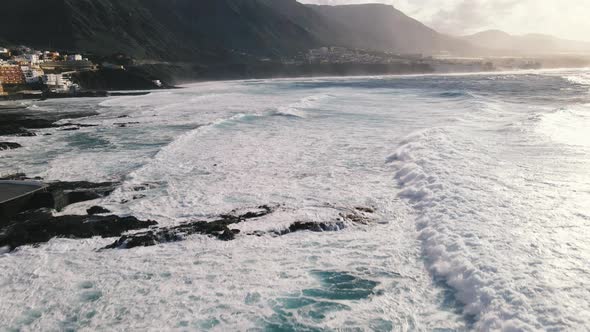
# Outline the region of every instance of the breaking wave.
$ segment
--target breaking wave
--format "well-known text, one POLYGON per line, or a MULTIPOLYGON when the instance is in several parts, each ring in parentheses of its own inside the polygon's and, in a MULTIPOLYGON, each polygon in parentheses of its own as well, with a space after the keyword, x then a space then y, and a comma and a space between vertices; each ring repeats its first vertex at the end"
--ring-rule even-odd
POLYGON ((577 73, 579 74, 572 75, 568 75, 564 76, 565 79, 570 82, 574 84, 582 85, 586 86, 590 86, 590 74, 588 73, 577 73))
POLYGON ((540 114, 536 117, 537 123, 537 131, 549 137, 556 142, 567 145, 572 145, 590 147, 590 105, 579 105, 559 109, 549 113, 540 114))
POLYGON ((276 111, 271 112, 271 115, 280 116, 292 117, 297 118, 306 118, 307 114, 306 110, 311 109, 318 106, 320 101, 331 97, 327 94, 320 94, 306 97, 295 103, 285 106, 279 106, 276 111))
MULTIPOLYGON (((508 331, 528 331, 553 324, 560 326, 564 308, 547 308, 547 299, 539 303, 536 298, 526 295, 549 286, 540 281, 526 277, 529 281, 521 286, 515 286, 512 280, 520 278, 519 264, 527 266, 525 262, 503 257, 500 248, 514 246, 514 240, 504 232, 508 224, 503 223, 501 215, 502 206, 513 205, 511 196, 503 197, 502 193, 510 190, 503 179, 486 173, 486 166, 490 167, 495 162, 486 155, 478 155, 473 152, 483 149, 480 143, 446 128, 433 128, 416 132, 402 140, 396 152, 386 160, 395 168, 395 178, 400 188, 398 196, 406 201, 416 211, 416 223, 426 265, 436 281, 453 289, 455 299, 462 304, 462 311, 467 322, 473 321, 472 329, 483 331, 497 330, 508 331), (549 318, 548 311, 553 309, 555 317, 549 318), (481 165, 482 169, 474 169, 474 165, 481 165), (515 270, 505 270, 507 265, 515 270)), ((512 210, 506 218, 518 218, 512 210)))

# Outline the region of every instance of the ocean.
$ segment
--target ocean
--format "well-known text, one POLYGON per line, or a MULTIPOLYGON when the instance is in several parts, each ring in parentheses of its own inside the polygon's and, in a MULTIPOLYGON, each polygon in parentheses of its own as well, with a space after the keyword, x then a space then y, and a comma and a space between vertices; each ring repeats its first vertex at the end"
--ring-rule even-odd
POLYGON ((23 172, 49 180, 121 181, 121 185, 108 198, 72 205, 60 214, 83 214, 91 205, 100 205, 118 214, 175 225, 266 205, 276 207, 273 213, 234 225, 240 232, 232 242, 194 234, 182 241, 126 250, 99 250, 114 239, 58 239, 0 255, 0 326, 6 330, 60 330, 365 331, 569 331, 590 329, 590 70, 563 70, 488 74, 256 80, 200 83, 139 96, 28 102, 27 108, 41 112, 95 112, 99 115, 61 122, 96 125, 71 132, 53 128, 39 130, 39 136, 10 138, 24 148, 0 152, 0 174, 23 172), (341 221, 339 231, 280 233, 296 222, 313 223, 341 221), (363 211, 363 222, 352 222, 342 217, 351 211, 363 211))

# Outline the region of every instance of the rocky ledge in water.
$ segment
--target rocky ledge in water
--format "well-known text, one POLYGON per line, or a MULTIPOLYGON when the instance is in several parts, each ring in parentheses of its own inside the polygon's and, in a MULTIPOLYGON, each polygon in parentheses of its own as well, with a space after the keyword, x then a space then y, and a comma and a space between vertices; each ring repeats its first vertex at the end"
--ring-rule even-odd
MULTIPOLYGON (((95 183, 84 181, 67 182, 57 181, 46 183, 47 187, 45 190, 35 193, 21 211, 26 211, 44 208, 54 209, 60 211, 67 206, 73 204, 105 197, 109 195, 119 186, 120 182, 107 182, 95 183)), ((0 180, 7 180, 20 181, 29 180, 42 181, 42 178, 30 178, 23 174, 16 174, 1 178, 0 180)))
MULTIPOLYGON (((267 216, 284 207, 263 205, 254 209, 236 210, 220 216, 212 221, 195 221, 169 227, 159 227, 156 221, 143 221, 131 216, 122 217, 110 214, 109 210, 99 206, 93 206, 87 210, 87 215, 54 216, 52 211, 59 211, 71 204, 103 198, 113 192, 120 183, 114 182, 93 183, 89 182, 65 182, 58 181, 47 183, 47 189, 34 194, 21 212, 8 220, 0 222, 0 251, 11 251, 23 245, 34 245, 46 242, 55 237, 82 239, 98 236, 105 238, 116 237, 120 238, 102 249, 128 249, 138 247, 152 246, 162 243, 181 241, 194 234, 208 235, 224 241, 233 240, 240 231, 234 225, 267 216), (129 235, 129 231, 138 231, 129 235)), ((337 208, 341 211, 335 220, 323 222, 300 221, 294 222, 284 229, 278 230, 249 232, 244 235, 264 236, 262 235, 281 236, 300 231, 325 232, 338 231, 351 224, 369 224, 373 219, 374 208, 357 207, 352 209, 337 208)), ((29 179, 25 174, 16 174, 0 180, 43 180, 40 178, 29 179)), ((147 183, 145 186, 137 187, 137 191, 145 190, 152 185, 147 183)), ((329 204, 327 207, 337 209, 329 204)))
POLYGON ((15 105, 13 109, 9 108, 4 108, 0 114, 0 136, 36 136, 36 133, 31 130, 61 127, 65 125, 56 124, 59 120, 70 119, 86 117, 99 114, 97 112, 91 111, 69 112, 38 111, 20 107, 15 105))
POLYGON ((220 216, 220 219, 212 221, 198 221, 186 223, 177 226, 156 228, 148 231, 133 234, 125 235, 110 245, 102 249, 129 249, 137 247, 153 246, 162 243, 174 242, 181 241, 188 236, 195 234, 209 235, 221 240, 226 241, 233 240, 240 231, 236 229, 230 229, 230 226, 250 219, 262 217, 273 212, 275 207, 264 205, 254 210, 241 214, 236 214, 236 211, 232 211, 232 213, 220 216))
POLYGON ((94 206, 86 210, 88 215, 93 215, 106 214, 111 213, 111 211, 105 208, 98 206, 94 206))
POLYGON ((61 216, 53 216, 51 210, 47 209, 40 209, 25 212, 18 215, 12 219, 10 224, 0 230, 0 248, 4 251, 11 251, 23 245, 34 245, 47 242, 55 237, 80 239, 100 236, 104 238, 120 236, 124 233, 133 230, 144 229, 158 224, 153 221, 143 221, 139 220, 134 217, 120 217, 112 215, 108 216, 79 216, 75 215, 61 216))
MULTIPOLYGON (((145 247, 165 243, 182 241, 188 236, 195 234, 199 234, 212 236, 220 240, 227 241, 234 240, 236 235, 241 231, 230 226, 253 219, 261 218, 274 212, 281 207, 264 205, 253 210, 240 214, 233 210, 231 214, 221 215, 219 220, 211 221, 200 221, 185 223, 177 226, 169 227, 154 228, 148 231, 124 235, 112 244, 105 247, 102 249, 129 249, 137 247, 145 247)), ((347 224, 368 224, 373 218, 368 215, 374 213, 373 208, 356 208, 346 213, 340 213, 340 217, 336 220, 324 222, 295 222, 285 229, 268 232, 259 231, 247 233, 246 235, 262 236, 266 235, 275 236, 281 236, 300 231, 323 232, 332 232, 341 230, 345 228, 347 224)))
POLYGON ((7 150, 11 150, 23 147, 20 144, 12 142, 0 142, 0 151, 7 150))
MULTIPOLYGON (((120 184, 116 182, 93 183, 84 181, 74 182, 66 182, 56 181, 49 182, 44 190, 34 193, 18 214, 5 220, 0 220, 0 248, 5 248, 1 251, 11 251, 23 245, 37 244, 49 241, 52 237, 81 238, 87 238, 95 236, 110 237, 120 236, 127 231, 145 229, 158 223, 152 221, 141 221, 133 217, 105 216, 95 215, 109 213, 106 209, 98 207, 90 208, 87 216, 54 216, 52 212, 61 210, 71 204, 92 200, 108 196, 120 184)), ((43 180, 40 178, 29 178, 24 174, 16 174, 0 179, 17 181, 22 180, 43 180)))

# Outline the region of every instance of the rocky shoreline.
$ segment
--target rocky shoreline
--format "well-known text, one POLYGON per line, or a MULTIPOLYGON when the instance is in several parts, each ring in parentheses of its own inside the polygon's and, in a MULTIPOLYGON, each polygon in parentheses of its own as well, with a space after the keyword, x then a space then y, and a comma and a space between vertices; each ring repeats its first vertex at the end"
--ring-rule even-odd
MULTIPOLYGON (((104 207, 93 206, 86 211, 86 215, 63 215, 55 216, 55 212, 63 211, 69 205, 97 200, 108 196, 122 184, 118 182, 104 182, 96 183, 81 181, 72 182, 54 181, 45 183, 47 187, 43 191, 35 192, 18 214, 5 220, 0 220, 0 252, 10 252, 26 245, 39 245, 55 238, 85 239, 94 237, 117 238, 113 243, 101 249, 129 249, 185 240, 189 236, 197 234, 209 236, 222 241, 232 241, 241 233, 235 226, 253 220, 264 217, 285 208, 281 206, 264 205, 238 212, 234 211, 204 220, 197 220, 173 226, 162 226, 155 220, 140 220, 133 216, 116 216, 104 207)), ((63 124, 56 123, 66 118, 71 119, 96 115, 92 112, 62 113, 45 112, 41 113, 26 109, 16 109, 0 111, 0 136, 37 136, 37 129, 56 128, 69 131, 93 125, 70 122, 63 124)), ((373 209, 365 206, 349 209, 337 209, 342 212, 337 219, 318 222, 296 221, 280 230, 245 232, 242 236, 281 236, 300 231, 324 232, 341 230, 351 224, 366 224, 372 219, 373 209)), ((43 181, 42 178, 30 178, 23 174, 15 174, 0 179, 12 181, 43 181)), ((0 150, 20 148, 20 144, 9 142, 1 142, 0 150)), ((121 123, 117 126, 123 127, 130 123, 121 123)))
MULTIPOLYGON (((85 239, 94 237, 117 238, 113 243, 99 250, 118 249, 130 249, 186 240, 188 236, 197 234, 209 236, 224 241, 233 241, 240 232, 234 225, 270 215, 283 207, 265 205, 250 209, 242 213, 231 212, 219 216, 212 221, 199 220, 168 227, 160 226, 156 220, 140 220, 132 216, 119 216, 110 214, 109 210, 99 206, 89 208, 86 215, 75 215, 55 216, 54 212, 61 211, 68 205, 107 197, 121 184, 112 182, 97 183, 85 182, 62 182, 58 181, 47 183, 47 188, 43 191, 34 194, 27 205, 15 216, 0 222, 0 247, 2 252, 10 252, 26 245, 39 245, 55 238, 85 239)), ((341 214, 337 220, 321 222, 308 222, 296 221, 283 230, 264 232, 255 232, 244 234, 246 236, 281 236, 300 231, 325 232, 338 231, 350 224, 368 224, 372 218, 373 208, 358 207, 341 214)), ((22 173, 0 179, 1 180, 42 180, 39 178, 31 179, 22 173)))
POLYGON ((14 108, 3 108, 0 114, 0 136, 37 136, 35 130, 53 128, 66 127, 76 125, 71 123, 65 124, 57 124, 58 121, 65 119, 72 119, 86 117, 99 114, 92 111, 86 111, 62 113, 54 112, 40 112, 15 106, 14 108))

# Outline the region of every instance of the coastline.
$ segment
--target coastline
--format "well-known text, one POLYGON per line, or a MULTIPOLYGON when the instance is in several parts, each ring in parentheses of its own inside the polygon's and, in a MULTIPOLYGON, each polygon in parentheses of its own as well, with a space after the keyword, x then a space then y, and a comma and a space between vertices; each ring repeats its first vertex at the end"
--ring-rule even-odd
MULTIPOLYGON (((386 78, 422 77, 459 76, 477 76, 494 74, 503 75, 513 75, 538 74, 565 71, 577 71, 590 70, 590 67, 562 67, 558 68, 527 69, 509 70, 487 71, 459 72, 439 72, 421 73, 399 74, 385 74, 365 75, 365 74, 341 76, 335 75, 324 75, 285 77, 252 78, 220 79, 192 80, 180 81, 173 88, 180 89, 185 88, 192 85, 197 84, 216 82, 252 82, 264 80, 289 81, 302 81, 312 79, 333 79, 356 78, 360 79, 381 77, 386 78)), ((150 90, 154 92, 159 90, 150 90)))
MULTIPOLYGON (((57 99, 78 98, 101 98, 117 96, 137 96, 146 95, 153 92, 171 89, 181 89, 188 85, 211 82, 232 82, 266 80, 295 80, 318 79, 332 79, 353 77, 357 78, 380 77, 417 77, 440 76, 470 76, 496 74, 530 74, 552 72, 556 72, 566 70, 590 70, 590 67, 560 67, 556 68, 525 69, 507 70, 473 71, 458 71, 450 72, 434 71, 399 73, 377 72, 379 73, 364 73, 340 75, 324 74, 297 75, 289 76, 261 75, 250 77, 220 78, 181 78, 171 83, 167 83, 163 88, 137 89, 131 86, 127 89, 120 89, 84 90, 74 94, 47 93, 35 94, 16 94, 4 96, 0 96, 0 101, 39 100, 57 99)), ((1 104, 0 111, 3 109, 1 104)))

